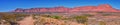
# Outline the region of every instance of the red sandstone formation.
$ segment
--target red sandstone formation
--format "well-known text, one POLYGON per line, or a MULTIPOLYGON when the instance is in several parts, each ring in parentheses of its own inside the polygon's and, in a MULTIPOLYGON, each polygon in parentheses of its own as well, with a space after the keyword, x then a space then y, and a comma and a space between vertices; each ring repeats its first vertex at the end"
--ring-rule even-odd
POLYGON ((12 12, 82 12, 80 11, 84 12, 86 12, 90 11, 88 12, 92 11, 93 13, 93 11, 98 12, 120 12, 120 10, 119 10, 112 8, 113 7, 108 4, 101 4, 103 5, 93 6, 84 6, 80 7, 68 8, 62 6, 58 7, 48 8, 37 8, 25 9, 18 8, 14 11, 12 12))

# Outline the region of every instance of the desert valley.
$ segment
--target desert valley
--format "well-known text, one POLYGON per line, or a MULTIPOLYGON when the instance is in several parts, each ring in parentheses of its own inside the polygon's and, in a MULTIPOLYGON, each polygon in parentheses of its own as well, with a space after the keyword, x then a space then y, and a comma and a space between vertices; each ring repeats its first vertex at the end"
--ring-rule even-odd
POLYGON ((43 7, 39 8, 31 8, 25 9, 21 8, 17 8, 14 10, 9 11, 11 12, 0 12, 0 25, 120 25, 120 10, 114 8, 108 4, 101 4, 97 6, 83 6, 71 8, 64 7, 64 6, 53 7, 47 8, 43 7))

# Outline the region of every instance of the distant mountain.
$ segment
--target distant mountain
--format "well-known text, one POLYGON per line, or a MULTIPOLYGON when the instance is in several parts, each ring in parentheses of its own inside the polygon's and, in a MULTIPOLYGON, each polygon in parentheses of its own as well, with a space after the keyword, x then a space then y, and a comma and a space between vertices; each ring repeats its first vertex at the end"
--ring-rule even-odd
POLYGON ((100 4, 102 5, 94 6, 83 6, 71 8, 64 7, 62 6, 49 8, 34 8, 26 9, 18 8, 12 12, 120 12, 120 10, 118 10, 114 8, 111 8, 113 7, 108 4, 100 4))

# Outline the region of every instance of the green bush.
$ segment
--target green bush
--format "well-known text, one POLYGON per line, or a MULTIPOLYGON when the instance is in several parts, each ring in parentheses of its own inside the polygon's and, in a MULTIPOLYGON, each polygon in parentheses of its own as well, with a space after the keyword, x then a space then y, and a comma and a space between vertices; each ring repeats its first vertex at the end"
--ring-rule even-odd
POLYGON ((87 22, 88 19, 87 16, 76 16, 74 17, 78 23, 83 23, 87 22))
POLYGON ((110 16, 112 14, 101 14, 104 16, 110 16))
POLYGON ((0 13, 1 19, 6 20, 16 20, 16 19, 15 15, 3 13, 0 13))
POLYGON ((99 25, 106 25, 106 23, 102 21, 101 22, 100 20, 99 25))
POLYGON ((93 16, 95 15, 88 14, 84 14, 81 16, 86 16, 91 17, 89 16, 93 16))
POLYGON ((1 19, 9 21, 16 21, 18 19, 16 18, 28 16, 25 14, 19 14, 13 13, 15 14, 5 13, 0 13, 1 19))
POLYGON ((46 17, 52 17, 49 15, 41 15, 39 16, 46 17))
POLYGON ((61 17, 56 15, 55 16, 51 16, 50 18, 59 19, 61 19, 61 17))

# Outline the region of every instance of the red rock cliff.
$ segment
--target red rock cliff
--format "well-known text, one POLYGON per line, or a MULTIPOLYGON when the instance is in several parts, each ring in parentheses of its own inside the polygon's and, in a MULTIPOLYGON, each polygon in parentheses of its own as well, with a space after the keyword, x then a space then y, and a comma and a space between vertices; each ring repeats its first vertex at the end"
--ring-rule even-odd
POLYGON ((84 11, 85 12, 90 11, 88 12, 93 11, 97 12, 95 11, 99 12, 120 12, 120 10, 119 10, 112 8, 113 7, 108 4, 101 4, 103 5, 93 6, 84 6, 80 7, 68 8, 62 6, 58 7, 48 8, 37 8, 25 9, 18 8, 15 10, 13 11, 16 12, 79 12, 84 11))

